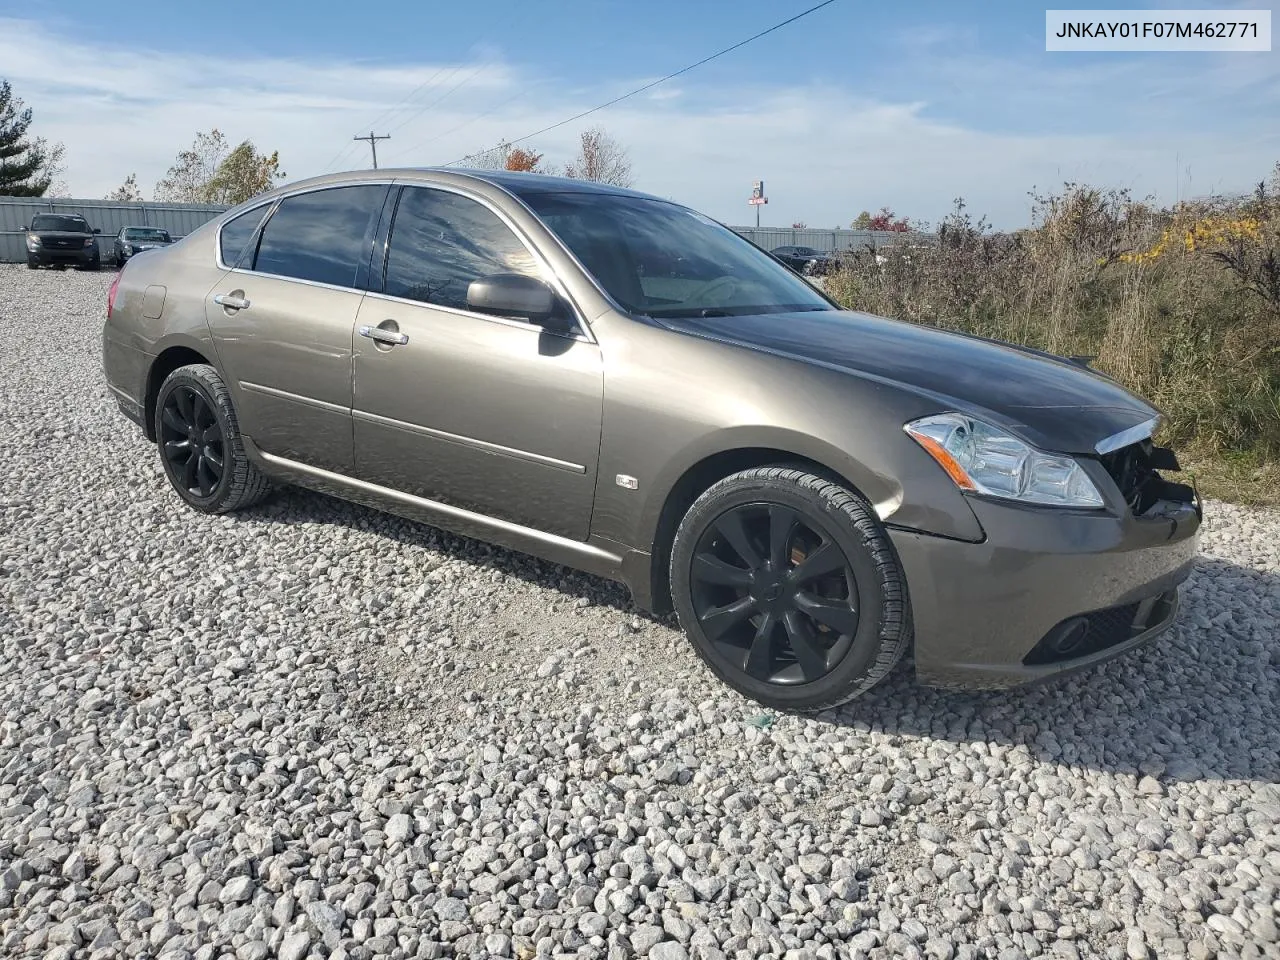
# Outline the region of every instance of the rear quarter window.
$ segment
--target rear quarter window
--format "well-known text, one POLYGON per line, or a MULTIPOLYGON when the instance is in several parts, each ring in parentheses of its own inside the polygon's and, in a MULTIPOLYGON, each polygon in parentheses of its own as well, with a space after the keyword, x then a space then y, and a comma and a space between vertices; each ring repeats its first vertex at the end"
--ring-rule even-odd
POLYGON ((231 268, 238 265, 264 216, 271 204, 265 204, 257 208, 252 209, 235 217, 223 224, 220 236, 220 251, 222 262, 231 268))

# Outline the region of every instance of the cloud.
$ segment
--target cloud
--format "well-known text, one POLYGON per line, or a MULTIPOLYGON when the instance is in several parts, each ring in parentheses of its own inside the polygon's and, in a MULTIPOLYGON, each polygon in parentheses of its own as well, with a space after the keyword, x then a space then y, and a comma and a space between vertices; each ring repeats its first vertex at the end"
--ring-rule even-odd
MULTIPOLYGON (((1077 179, 1171 197, 1190 171, 1195 191, 1248 189, 1280 156, 1280 134, 1256 118, 1274 114, 1280 88, 1274 59, 1119 59, 1093 64, 1065 59, 1000 62, 960 44, 954 57, 939 55, 940 36, 884 76, 903 77, 895 86, 882 81, 861 95, 834 83, 760 84, 728 90, 688 82, 650 92, 535 139, 532 145, 557 164, 571 159, 579 130, 599 123, 630 148, 638 188, 688 203, 724 221, 747 222, 755 216, 746 202, 752 180, 763 178, 771 201, 762 218, 765 223, 847 224, 860 210, 889 205, 902 214, 936 221, 958 196, 1003 227, 1027 222, 1029 189, 1077 179), (1253 105, 1248 111, 1231 107, 1244 97, 1253 105)), ((68 182, 81 197, 101 196, 134 171, 148 190, 198 131, 218 127, 234 142, 250 137, 261 149, 278 150, 290 179, 367 164, 368 146, 349 139, 359 131, 393 132, 378 148, 383 166, 442 164, 561 120, 646 81, 622 76, 586 90, 504 62, 496 51, 479 51, 457 62, 403 65, 297 58, 216 58, 157 50, 139 51, 71 39, 28 20, 0 19, 0 60, 18 95, 36 110, 35 133, 67 143, 68 182), (82 65, 74 71, 50 72, 49 63, 82 65)))

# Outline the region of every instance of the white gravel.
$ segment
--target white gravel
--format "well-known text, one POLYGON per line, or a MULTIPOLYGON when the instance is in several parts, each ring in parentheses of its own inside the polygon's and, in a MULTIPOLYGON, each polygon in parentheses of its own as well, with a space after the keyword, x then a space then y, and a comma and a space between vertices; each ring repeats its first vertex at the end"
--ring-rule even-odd
POLYGON ((286 491, 244 516, 208 518, 180 507, 143 436, 117 413, 100 376, 100 326, 110 274, 0 272, 0 955, 7 957, 474 957, 827 958, 836 957, 1280 957, 1280 513, 1211 504, 1201 566, 1188 587, 1182 622, 1158 644, 1085 675, 1030 691, 964 696, 915 687, 905 666, 865 700, 829 718, 801 719, 767 713, 715 683, 671 625, 636 615, 621 587, 309 493, 286 491))

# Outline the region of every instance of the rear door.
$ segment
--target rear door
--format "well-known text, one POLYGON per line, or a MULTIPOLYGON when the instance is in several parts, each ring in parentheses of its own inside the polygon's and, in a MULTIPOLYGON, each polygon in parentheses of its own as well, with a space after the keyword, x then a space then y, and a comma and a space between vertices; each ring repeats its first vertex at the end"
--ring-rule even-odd
POLYGON ((397 344, 360 335, 355 338, 353 411, 358 475, 368 481, 565 537, 586 540, 593 501, 601 423, 603 380, 600 351, 565 299, 561 306, 569 326, 557 332, 523 320, 476 313, 467 308, 469 282, 488 275, 518 273, 556 282, 533 248, 492 208, 474 198, 443 189, 404 186, 392 223, 385 261, 385 292, 370 292, 361 305, 357 330, 394 334, 397 344))
POLYGON ((268 209, 251 210, 223 226, 220 237, 222 259, 230 268, 206 298, 206 314, 221 361, 229 377, 242 429, 262 451, 336 472, 351 474, 354 464, 351 418, 352 335, 368 267, 374 229, 389 187, 385 183, 336 186, 284 197, 259 226, 268 209))

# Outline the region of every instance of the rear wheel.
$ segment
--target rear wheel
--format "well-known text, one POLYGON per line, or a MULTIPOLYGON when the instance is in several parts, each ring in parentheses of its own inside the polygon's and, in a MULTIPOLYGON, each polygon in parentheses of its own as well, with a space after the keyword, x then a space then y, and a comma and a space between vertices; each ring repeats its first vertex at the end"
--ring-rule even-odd
POLYGON ((164 470, 174 488, 188 505, 205 513, 224 513, 247 507, 262 500, 270 490, 269 481, 246 456, 235 412, 224 382, 214 367, 206 364, 193 364, 176 369, 164 381, 158 393, 155 410, 155 432, 164 470))
POLYGON ((844 487, 801 469, 767 466, 735 474, 712 486, 694 503, 679 526, 673 546, 670 575, 673 598, 681 624, 697 652, 724 681, 747 696, 775 708, 816 712, 858 697, 886 675, 910 643, 911 630, 904 578, 889 540, 869 504, 844 487))

